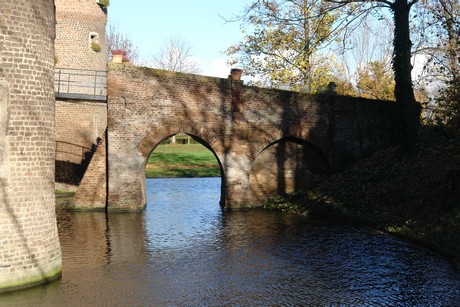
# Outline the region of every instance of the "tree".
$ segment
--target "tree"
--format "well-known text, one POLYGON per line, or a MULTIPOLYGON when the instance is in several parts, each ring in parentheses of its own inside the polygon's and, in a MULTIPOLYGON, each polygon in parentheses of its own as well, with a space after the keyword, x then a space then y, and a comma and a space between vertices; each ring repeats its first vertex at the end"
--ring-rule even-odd
POLYGON ((352 80, 354 84, 359 84, 359 72, 367 70, 370 62, 383 62, 386 69, 391 70, 391 43, 393 38, 392 31, 392 26, 389 20, 385 19, 381 20, 370 16, 365 16, 362 21, 359 27, 355 29, 352 33, 339 44, 338 53, 341 54, 341 61, 345 64, 347 79, 352 80))
POLYGON ((178 72, 191 73, 199 73, 200 69, 198 63, 192 59, 192 49, 186 40, 180 37, 172 36, 165 40, 163 44, 156 53, 150 56, 148 61, 146 64, 147 66, 154 67, 160 69, 178 72))
POLYGON ((392 64, 395 82, 395 98, 400 108, 400 119, 401 143, 408 154, 414 153, 417 145, 420 122, 420 107, 415 99, 411 73, 412 69, 411 60, 410 20, 409 15, 412 8, 419 0, 322 0, 321 2, 310 0, 255 0, 240 19, 251 25, 254 30, 252 34, 246 36, 244 42, 230 49, 227 54, 235 54, 241 51, 249 64, 255 63, 254 68, 264 72, 263 66, 269 67, 269 71, 282 77, 285 74, 278 71, 279 63, 283 64, 281 68, 288 64, 298 69, 301 73, 288 71, 288 79, 300 75, 302 80, 310 81, 309 72, 311 71, 309 58, 315 51, 335 37, 338 32, 342 31, 346 34, 353 30, 353 22, 372 13, 378 12, 383 8, 389 9, 393 16, 394 28, 392 64), (290 42, 298 43, 291 47, 290 42), (276 61, 270 62, 271 57, 276 61))
POLYGON ((435 121, 443 124, 447 124, 460 131, 460 6, 457 0, 430 0, 425 5, 418 13, 423 13, 425 17, 425 21, 418 24, 418 31, 422 38, 419 44, 419 51, 427 60, 424 73, 424 86, 433 88, 436 84, 435 96, 428 100, 431 105, 435 121))
POLYGON ((134 44, 130 36, 126 33, 121 32, 117 24, 109 24, 106 33, 107 59, 111 59, 111 50, 122 50, 126 52, 126 56, 132 63, 136 63, 138 59, 138 49, 134 44))
POLYGON ((373 61, 368 63, 365 67, 358 69, 358 75, 359 77, 357 86, 360 91, 361 96, 368 98, 384 100, 394 100, 394 77, 391 71, 384 61, 373 61))
MULTIPOLYGON (((170 71, 188 73, 199 73, 200 69, 198 63, 192 59, 192 49, 186 40, 180 37, 171 36, 165 40, 163 44, 156 53, 150 56, 145 66, 147 66, 170 71)), ((176 136, 172 136, 169 141, 174 144, 176 143, 176 136)))
POLYGON ((335 38, 331 35, 336 18, 335 13, 327 13, 320 15, 322 8, 318 1, 312 0, 257 0, 247 7, 242 15, 232 21, 242 21, 242 30, 245 36, 243 41, 228 48, 225 53, 231 57, 230 64, 234 65, 237 63, 243 66, 246 75, 254 77, 260 84, 309 92, 313 92, 320 86, 326 84, 333 79, 337 64, 330 55, 321 51, 335 38))
POLYGON ((449 125, 458 131, 460 131, 460 5, 458 0, 437 0, 436 4, 433 8, 432 12, 435 13, 435 18, 440 21, 441 29, 440 29, 446 39, 440 42, 444 48, 440 48, 445 51, 444 57, 445 61, 440 67, 445 67, 446 77, 446 86, 444 91, 441 91, 441 96, 445 102, 445 108, 449 125))
POLYGON ((411 73, 412 69, 411 60, 411 51, 412 43, 410 37, 410 21, 409 14, 412 7, 420 0, 374 0, 370 2, 366 0, 324 0, 328 4, 326 12, 329 12, 341 9, 347 9, 347 14, 361 14, 364 12, 371 12, 378 9, 384 8, 388 8, 393 15, 394 29, 392 67, 394 73, 395 81, 395 98, 400 107, 400 118, 401 142, 405 149, 406 153, 411 154, 415 152, 417 143, 420 123, 420 108, 415 99, 411 73))
POLYGON ((458 0, 436 0, 430 7, 431 12, 433 15, 434 21, 437 21, 438 30, 438 34, 441 39, 437 41, 440 49, 445 51, 443 55, 445 61, 439 63, 446 68, 448 77, 453 81, 460 78, 460 61, 459 57, 460 39, 460 5, 458 0))

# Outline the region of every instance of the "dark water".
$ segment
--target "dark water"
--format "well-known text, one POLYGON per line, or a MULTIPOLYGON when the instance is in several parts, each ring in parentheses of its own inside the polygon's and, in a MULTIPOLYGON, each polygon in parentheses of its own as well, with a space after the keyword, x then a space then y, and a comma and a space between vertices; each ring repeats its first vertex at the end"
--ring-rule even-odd
POLYGON ((371 231, 340 225, 309 221, 300 217, 264 211, 222 212, 219 206, 220 178, 148 180, 148 203, 146 211, 140 214, 68 213, 59 209, 59 230, 63 255, 63 279, 45 286, 0 296, 0 306, 95 306, 232 305, 300 305, 449 306, 460 305, 460 274, 454 271, 442 260, 396 239, 371 231))

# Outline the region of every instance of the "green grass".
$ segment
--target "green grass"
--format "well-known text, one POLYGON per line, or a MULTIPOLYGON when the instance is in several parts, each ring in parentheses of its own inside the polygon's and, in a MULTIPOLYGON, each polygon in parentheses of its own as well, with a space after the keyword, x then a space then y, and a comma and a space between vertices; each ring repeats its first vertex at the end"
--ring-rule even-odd
POLYGON ((75 194, 75 192, 71 191, 62 190, 58 189, 55 190, 55 195, 61 197, 67 196, 71 196, 75 194))
POLYGON ((148 160, 146 168, 146 176, 151 178, 168 177, 215 177, 220 176, 220 168, 216 159, 213 153, 201 144, 187 144, 183 145, 175 144, 169 144, 167 145, 160 145, 153 151, 148 160))

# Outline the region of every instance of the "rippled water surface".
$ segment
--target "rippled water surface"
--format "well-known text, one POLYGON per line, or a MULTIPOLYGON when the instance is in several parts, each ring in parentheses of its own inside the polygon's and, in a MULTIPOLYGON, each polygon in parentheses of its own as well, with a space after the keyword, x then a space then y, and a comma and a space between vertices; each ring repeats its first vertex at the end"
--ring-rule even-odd
POLYGON ((0 306, 126 306, 165 305, 271 305, 277 304, 294 305, 400 305, 451 306, 460 304, 460 274, 452 270, 443 260, 391 237, 367 230, 327 223, 310 221, 305 218, 273 212, 258 211, 221 212, 218 202, 220 195, 220 178, 203 178, 199 179, 147 179, 148 204, 145 212, 128 214, 85 213, 69 213, 59 209, 59 230, 63 256, 63 276, 61 280, 45 286, 0 296, 0 306))

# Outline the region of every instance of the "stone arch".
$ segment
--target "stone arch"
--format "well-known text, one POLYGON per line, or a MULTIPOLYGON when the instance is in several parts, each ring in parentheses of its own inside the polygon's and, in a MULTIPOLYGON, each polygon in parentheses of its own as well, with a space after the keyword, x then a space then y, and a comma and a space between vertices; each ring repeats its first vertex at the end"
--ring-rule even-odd
POLYGON ((141 155, 147 158, 157 145, 163 140, 178 133, 183 133, 195 136, 202 140, 204 145, 214 153, 220 162, 222 160, 222 156, 224 152, 224 147, 222 141, 211 131, 201 126, 196 125, 192 123, 170 124, 167 122, 161 122, 153 127, 149 127, 146 129, 148 132, 139 143, 138 150, 141 155))
POLYGON ((150 155, 159 144, 163 140, 179 133, 187 134, 193 137, 197 141, 213 153, 220 167, 221 181, 221 206, 224 206, 225 200, 226 183, 225 176, 225 171, 222 162, 224 159, 224 147, 222 141, 212 132, 200 126, 190 123, 175 124, 161 123, 154 127, 150 127, 147 129, 148 133, 143 138, 138 147, 138 151, 144 158, 144 170, 150 155))
POLYGON ((258 152, 253 161, 249 177, 249 186, 251 193, 252 201, 258 203, 263 202, 272 196, 279 194, 290 193, 298 190, 307 188, 330 174, 331 168, 328 160, 320 148, 311 142, 297 137, 277 135, 282 137, 271 142, 258 152))
POLYGON ((251 147, 251 157, 253 161, 268 147, 282 139, 295 139, 304 142, 309 143, 315 147, 322 153, 328 162, 328 163, 331 168, 332 162, 333 146, 332 141, 334 140, 327 135, 316 136, 311 129, 306 129, 303 127, 297 126, 299 127, 291 127, 287 131, 277 128, 270 129, 258 135, 250 145, 251 147))

